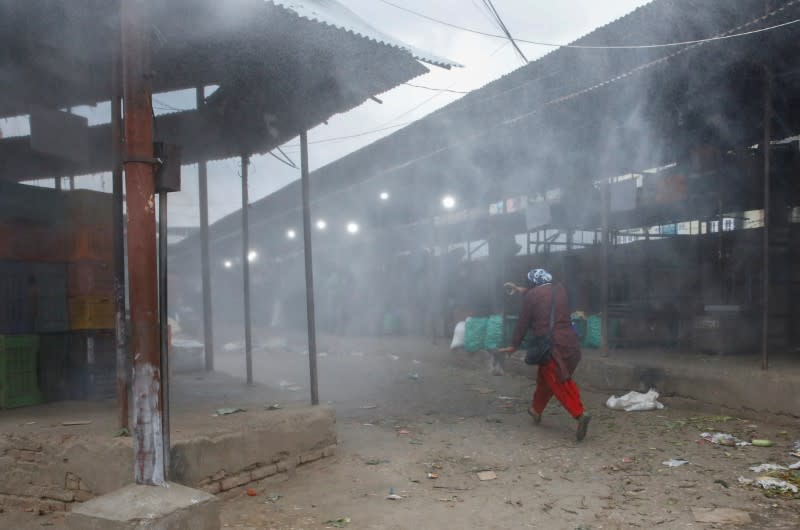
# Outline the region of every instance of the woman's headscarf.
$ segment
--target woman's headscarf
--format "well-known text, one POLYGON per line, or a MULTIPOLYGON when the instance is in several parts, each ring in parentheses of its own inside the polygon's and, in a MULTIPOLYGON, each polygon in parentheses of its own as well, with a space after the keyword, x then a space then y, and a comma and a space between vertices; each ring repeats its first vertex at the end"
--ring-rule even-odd
POLYGON ((547 284, 552 282, 552 275, 544 269, 533 269, 529 271, 527 276, 528 282, 534 287, 547 284))

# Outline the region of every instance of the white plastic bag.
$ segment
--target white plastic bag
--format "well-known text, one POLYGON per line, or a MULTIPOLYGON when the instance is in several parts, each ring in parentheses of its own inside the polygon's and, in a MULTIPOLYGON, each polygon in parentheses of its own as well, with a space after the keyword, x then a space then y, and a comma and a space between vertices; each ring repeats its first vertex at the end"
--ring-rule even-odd
POLYGON ((623 410, 627 412, 636 411, 642 411, 659 410, 664 408, 663 404, 657 401, 659 393, 652 389, 645 394, 638 392, 632 391, 620 397, 612 396, 606 401, 606 407, 617 410, 623 410))
POLYGON ((466 325, 464 321, 460 321, 455 327, 453 337, 451 344, 451 350, 463 347, 465 342, 465 333, 466 325))

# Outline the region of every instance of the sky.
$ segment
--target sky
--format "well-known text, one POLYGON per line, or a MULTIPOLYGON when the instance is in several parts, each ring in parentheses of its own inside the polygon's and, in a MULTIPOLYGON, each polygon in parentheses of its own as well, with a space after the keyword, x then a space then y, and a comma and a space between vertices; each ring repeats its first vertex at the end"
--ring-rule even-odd
MULTIPOLYGON (((508 41, 469 33, 432 22, 398 9, 380 0, 337 0, 375 27, 394 38, 465 65, 449 70, 429 65, 430 72, 411 81, 418 85, 461 92, 474 90, 524 65, 523 61, 508 41)), ((359 134, 417 120, 463 96, 456 93, 401 86, 381 95, 382 105, 370 100, 349 112, 332 117, 327 123, 309 131, 309 164, 312 171, 400 129, 391 129, 346 140, 317 143, 321 140, 359 134)), ((512 35, 524 39, 566 44, 648 2, 644 0, 562 0, 558 2, 506 0, 492 0, 512 35)), ((480 0, 391 0, 397 4, 437 19, 489 33, 500 32, 480 0)), ((209 163, 209 218, 213 222, 241 208, 238 158, 209 163)), ((251 158, 249 192, 251 202, 257 201, 299 178, 299 172, 267 155, 251 158)), ((183 170, 183 190, 170 196, 170 217, 172 226, 197 227, 199 222, 197 174, 196 166, 185 166, 183 170)), ((155 115, 194 106, 194 92, 154 95, 155 115)), ((97 175, 79 178, 78 186, 111 192, 110 175, 97 175)), ((108 104, 95 107, 74 109, 75 113, 86 115, 92 124, 108 122, 108 104)), ((534 61, 554 48, 519 43, 520 47, 529 61, 534 61)), ((22 134, 20 123, 5 121, 0 126, 6 135, 22 134)), ((299 166, 299 148, 295 139, 288 142, 284 150, 299 166)))

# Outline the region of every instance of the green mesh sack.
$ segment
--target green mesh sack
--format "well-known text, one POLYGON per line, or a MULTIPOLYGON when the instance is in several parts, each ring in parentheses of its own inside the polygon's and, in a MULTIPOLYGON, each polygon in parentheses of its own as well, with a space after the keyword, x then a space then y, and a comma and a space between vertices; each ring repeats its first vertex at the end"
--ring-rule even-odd
POLYGON ((503 319, 502 315, 491 315, 487 320, 484 344, 484 349, 489 350, 494 350, 503 347, 503 319))
POLYGON ((471 317, 466 320, 464 349, 468 352, 476 352, 483 349, 486 336, 487 323, 488 319, 471 317))
POLYGON ((602 343, 602 317, 595 315, 588 317, 587 321, 586 332, 583 345, 590 348, 599 348, 602 343))

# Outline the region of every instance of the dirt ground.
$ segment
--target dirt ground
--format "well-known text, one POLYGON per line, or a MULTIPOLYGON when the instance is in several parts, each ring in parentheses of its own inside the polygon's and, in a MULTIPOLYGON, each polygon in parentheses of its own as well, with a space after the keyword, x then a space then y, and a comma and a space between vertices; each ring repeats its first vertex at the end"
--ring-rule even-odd
MULTIPOLYGON (((245 529, 307 529, 344 527, 354 529, 529 528, 551 529, 714 528, 728 525, 696 522, 693 510, 732 508, 748 512, 751 522, 738 527, 787 529, 800 527, 800 499, 767 496, 762 491, 738 482, 739 477, 758 477, 748 467, 764 463, 787 464, 798 460, 789 456, 793 441, 800 438, 797 418, 754 418, 743 412, 737 418, 673 407, 667 398, 665 410, 633 413, 607 410, 603 405, 607 397, 584 389, 584 400, 593 417, 587 440, 578 444, 574 438, 574 422, 555 401, 548 407, 541 426, 534 426, 525 412, 534 383, 520 376, 491 376, 481 358, 409 341, 338 342, 322 340, 320 367, 321 396, 337 408, 340 446, 337 456, 299 469, 287 479, 258 484, 253 497, 241 492, 223 499, 223 527, 245 529), (776 442, 773 447, 724 447, 700 441, 701 431, 730 432, 742 438, 768 438, 776 442), (676 457, 690 461, 681 467, 668 467, 661 463, 676 457), (480 481, 478 471, 494 471, 496 479, 480 481)), ((259 352, 254 360, 256 379, 263 384, 264 402, 290 403, 307 399, 307 358, 300 349, 283 345, 259 352)), ((0 514, 0 528, 63 528, 62 517, 36 517, 30 514, 0 514)), ((244 364, 240 353, 220 355, 217 367, 233 375, 241 375, 244 364)), ((220 395, 220 407, 236 404, 220 395)))

